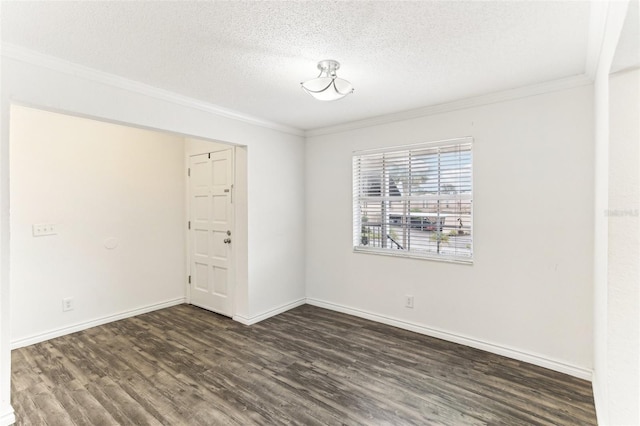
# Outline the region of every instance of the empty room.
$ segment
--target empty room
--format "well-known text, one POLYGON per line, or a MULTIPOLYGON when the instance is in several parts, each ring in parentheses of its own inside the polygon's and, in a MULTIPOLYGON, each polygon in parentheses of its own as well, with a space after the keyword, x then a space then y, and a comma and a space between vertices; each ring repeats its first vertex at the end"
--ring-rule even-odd
POLYGON ((62 2, 1 0, 0 67, 0 425, 279 425, 481 425, 640 425, 640 13, 638 1, 129 1, 62 2))

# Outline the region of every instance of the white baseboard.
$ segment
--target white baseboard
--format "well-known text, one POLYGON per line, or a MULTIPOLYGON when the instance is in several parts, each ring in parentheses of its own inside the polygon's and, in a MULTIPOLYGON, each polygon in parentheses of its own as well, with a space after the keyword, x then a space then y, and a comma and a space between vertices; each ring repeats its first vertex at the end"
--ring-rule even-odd
POLYGON ((563 373, 582 379, 592 381, 592 370, 571 365, 539 355, 483 341, 457 334, 390 317, 313 298, 307 298, 306 303, 323 308, 340 312, 407 330, 448 341, 464 345, 514 359, 563 373))
POLYGON ((6 426, 14 424, 16 419, 15 414, 13 409, 10 405, 8 408, 3 411, 0 415, 0 426, 6 426))
MULTIPOLYGON (((302 298, 250 317, 235 315, 232 319, 246 325, 252 325, 279 314, 307 303, 312 305, 389 325, 414 332, 486 351, 563 373, 586 380, 592 381, 592 370, 571 365, 539 355, 445 331, 402 320, 397 319, 359 309, 312 298, 302 298)), ((11 348, 16 349, 111 322, 180 304, 185 302, 185 298, 181 297, 167 301, 131 310, 126 311, 85 322, 12 341, 11 348)), ((0 415, 0 426, 8 423, 3 423, 5 418, 12 419, 13 412, 0 415)))
POLYGON ((240 315, 234 315, 233 320, 237 321, 245 325, 252 325, 264 320, 292 309, 302 305, 306 303, 306 298, 302 298, 292 302, 290 302, 275 308, 254 316, 247 317, 240 315))
POLYGON ((185 297, 182 297, 130 310, 84 322, 52 330, 46 332, 15 340, 11 342, 11 350, 38 343, 58 337, 73 333, 97 326, 123 319, 166 308, 180 304, 185 303, 185 297))

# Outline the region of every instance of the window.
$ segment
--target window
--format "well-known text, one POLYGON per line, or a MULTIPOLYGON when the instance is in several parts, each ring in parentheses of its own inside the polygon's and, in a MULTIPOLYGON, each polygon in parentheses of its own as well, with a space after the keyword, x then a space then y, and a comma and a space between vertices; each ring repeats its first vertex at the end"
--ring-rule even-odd
POLYGON ((472 225, 472 138, 459 139, 378 150, 355 152, 353 156, 353 242, 355 251, 383 254, 471 262, 473 248, 472 225))

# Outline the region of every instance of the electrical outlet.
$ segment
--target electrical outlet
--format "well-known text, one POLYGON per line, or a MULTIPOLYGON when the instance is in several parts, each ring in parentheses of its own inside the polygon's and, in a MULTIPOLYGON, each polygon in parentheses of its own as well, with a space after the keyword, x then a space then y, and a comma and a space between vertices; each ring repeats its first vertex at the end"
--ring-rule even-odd
POLYGON ((62 307, 63 312, 68 311, 70 311, 74 309, 73 298, 64 298, 62 301, 63 309, 62 307))
POLYGON ((33 224, 32 227, 32 232, 34 237, 43 236, 56 235, 57 233, 57 229, 55 224, 33 224))
POLYGON ((413 308, 414 306, 414 297, 411 295, 406 295, 405 298, 405 307, 409 308, 413 308))

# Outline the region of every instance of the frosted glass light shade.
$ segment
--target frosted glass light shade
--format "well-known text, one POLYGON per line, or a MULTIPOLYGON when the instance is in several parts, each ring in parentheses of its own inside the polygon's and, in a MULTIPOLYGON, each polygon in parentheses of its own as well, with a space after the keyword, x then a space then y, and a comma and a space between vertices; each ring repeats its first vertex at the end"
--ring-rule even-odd
POLYGON ((340 99, 354 91, 352 84, 346 80, 336 77, 336 71, 340 66, 337 61, 329 60, 319 62, 318 67, 321 71, 317 78, 301 83, 302 89, 310 95, 319 100, 326 101, 331 101, 340 99))

